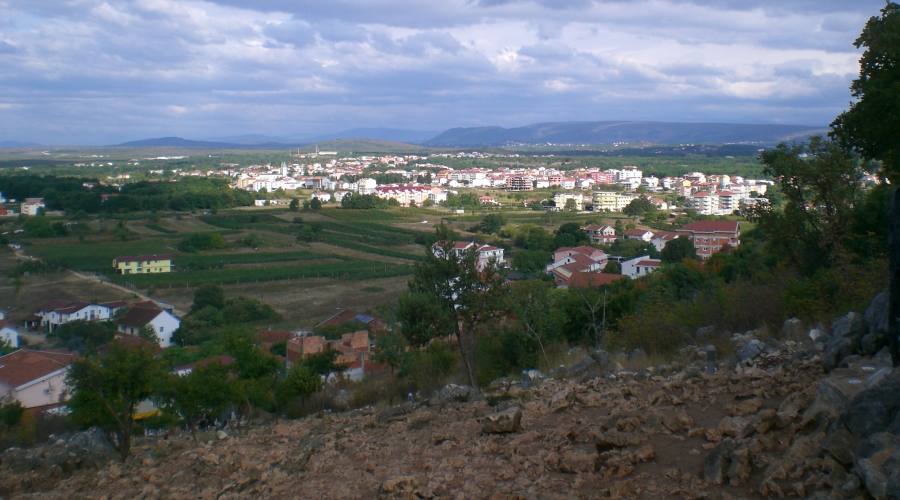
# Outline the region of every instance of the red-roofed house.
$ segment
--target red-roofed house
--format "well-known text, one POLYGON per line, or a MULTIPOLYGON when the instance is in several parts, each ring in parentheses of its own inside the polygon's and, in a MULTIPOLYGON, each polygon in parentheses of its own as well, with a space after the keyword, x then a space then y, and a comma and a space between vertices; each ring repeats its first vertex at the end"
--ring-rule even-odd
POLYGON ((76 360, 76 354, 65 352, 22 349, 0 357, 0 399, 15 399, 26 408, 44 407, 64 402, 67 397, 66 378, 69 366, 76 360))
POLYGON ((625 277, 619 274, 598 273, 588 272, 574 272, 565 285, 557 285, 561 288, 596 288, 610 284, 620 280, 625 279, 625 277))
POLYGON ((662 251, 669 242, 679 237, 677 233, 665 231, 656 231, 653 238, 651 239, 651 243, 653 244, 657 251, 662 251))
POLYGON ((39 325, 51 332, 62 325, 74 321, 102 321, 111 319, 119 309, 125 306, 124 302, 115 302, 96 304, 80 301, 62 301, 56 300, 50 302, 34 314, 39 318, 39 325))
POLYGON ((740 221, 726 220, 708 220, 693 222, 688 224, 679 229, 678 233, 692 240, 700 258, 706 259, 726 247, 737 248, 740 244, 740 221))
POLYGON ((138 335, 145 328, 151 328, 158 340, 160 347, 166 348, 172 345, 172 335, 180 326, 180 320, 168 311, 161 308, 151 300, 132 305, 118 322, 117 330, 122 333, 133 335, 138 335))
POLYGON ((587 233, 591 243, 598 244, 610 244, 616 241, 616 232, 613 226, 592 224, 582 228, 583 231, 587 233))

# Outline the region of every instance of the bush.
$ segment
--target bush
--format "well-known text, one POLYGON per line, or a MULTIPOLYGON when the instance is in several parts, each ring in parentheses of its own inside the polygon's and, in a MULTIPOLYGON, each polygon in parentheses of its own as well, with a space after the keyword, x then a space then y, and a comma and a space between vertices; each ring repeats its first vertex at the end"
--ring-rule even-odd
POLYGON ((194 252, 208 250, 224 249, 227 246, 223 237, 220 233, 197 233, 191 235, 180 242, 177 248, 184 252, 194 252))

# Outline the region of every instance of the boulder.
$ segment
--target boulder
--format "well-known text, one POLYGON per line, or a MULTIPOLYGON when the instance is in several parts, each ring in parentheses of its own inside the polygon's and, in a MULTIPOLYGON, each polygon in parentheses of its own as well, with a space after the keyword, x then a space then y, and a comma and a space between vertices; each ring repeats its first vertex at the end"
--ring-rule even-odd
POLYGON ((715 447, 709 454, 704 461, 704 478, 708 481, 714 484, 720 485, 724 484, 730 463, 731 454, 735 447, 734 443, 730 440, 726 440, 715 447))
POLYGON ((429 401, 429 404, 436 406, 440 406, 452 403, 468 401, 473 396, 473 391, 471 387, 466 385, 448 384, 436 392, 429 401))
POLYGON ((502 411, 485 416, 482 420, 482 433, 487 434, 492 434, 513 433, 521 430, 522 411, 520 407, 514 406, 502 411))
POLYGON ((888 329, 888 318, 889 304, 887 291, 882 291, 873 298, 866 310, 864 314, 864 321, 870 332, 874 332, 887 333, 888 329))
POLYGON ((815 399, 803 414, 803 421, 804 425, 824 418, 826 424, 840 417, 849 405, 851 400, 865 388, 864 381, 864 374, 859 371, 848 368, 841 368, 833 371, 830 375, 819 382, 815 399))
POLYGON ((384 481, 380 488, 381 495, 398 496, 408 496, 412 497, 418 487, 418 482, 416 478, 412 476, 397 476, 399 477, 390 478, 384 481))
POLYGON ((868 493, 875 499, 900 499, 900 436, 887 433, 878 433, 870 436, 863 442, 857 450, 854 464, 857 472, 861 477, 868 493))
POLYGON ((749 362, 763 354, 767 347, 765 343, 755 338, 752 338, 740 347, 737 352, 738 359, 742 362, 749 362))
POLYGON ((861 315, 855 312, 850 312, 845 315, 837 319, 832 323, 831 334, 831 338, 848 338, 858 340, 866 333, 866 323, 861 315))
POLYGON ((804 326, 802 320, 795 318, 788 318, 783 324, 781 332, 782 337, 788 339, 799 339, 803 337, 804 331, 804 326))
POLYGON ((880 382, 872 387, 861 391, 850 400, 841 416, 841 423, 854 435, 860 437, 866 437, 872 434, 886 431, 900 434, 900 390, 900 369, 893 369, 890 375, 884 376, 880 382))
POLYGON ((823 367, 827 373, 841 365, 842 361, 856 351, 858 344, 858 340, 850 337, 832 337, 825 346, 822 357, 823 367))

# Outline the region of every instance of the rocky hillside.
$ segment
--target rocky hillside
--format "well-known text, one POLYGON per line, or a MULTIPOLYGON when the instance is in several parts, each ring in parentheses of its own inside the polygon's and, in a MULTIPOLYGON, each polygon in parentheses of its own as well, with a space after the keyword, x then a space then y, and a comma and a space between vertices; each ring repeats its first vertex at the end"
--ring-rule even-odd
POLYGON ((877 317, 844 316, 829 329, 806 329, 794 320, 776 340, 754 332, 733 336, 736 355, 718 362, 716 373, 707 373, 706 351, 699 348, 685 351, 681 364, 627 371, 602 351, 548 377, 532 372, 524 381, 498 381, 478 399, 466 387, 448 386, 427 401, 250 426, 202 436, 196 443, 187 436, 142 439, 127 462, 118 463, 97 434, 82 434, 31 450, 10 450, 1 455, 0 495, 22 497, 60 498, 255 497, 352 498, 394 497, 523 498, 621 497, 666 498, 791 496, 825 498, 897 498, 900 491, 900 371, 891 369, 886 349, 873 356, 860 356, 850 347, 823 373, 823 355, 831 345, 852 343, 859 350, 862 338, 878 330, 877 317))

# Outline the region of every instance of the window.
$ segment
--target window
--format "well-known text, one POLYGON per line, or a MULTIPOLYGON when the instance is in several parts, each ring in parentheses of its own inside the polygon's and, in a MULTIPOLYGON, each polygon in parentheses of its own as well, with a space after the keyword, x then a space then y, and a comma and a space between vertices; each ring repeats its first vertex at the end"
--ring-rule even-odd
POLYGON ((160 334, 164 332, 164 326, 160 326, 159 328, 159 332, 160 334))

